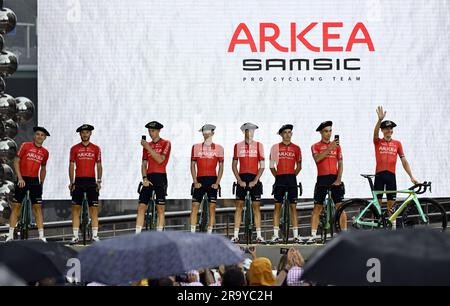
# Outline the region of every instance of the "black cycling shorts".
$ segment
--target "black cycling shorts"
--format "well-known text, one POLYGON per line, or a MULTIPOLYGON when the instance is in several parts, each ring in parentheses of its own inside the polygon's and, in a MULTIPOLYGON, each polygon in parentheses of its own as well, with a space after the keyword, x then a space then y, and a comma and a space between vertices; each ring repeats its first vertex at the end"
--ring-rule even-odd
MULTIPOLYGON (((394 173, 387 171, 384 171, 377 173, 375 177, 374 187, 375 191, 390 191, 397 190, 396 177, 394 173)), ((396 199, 396 193, 387 193, 386 196, 388 201, 395 201, 396 199)), ((384 194, 380 194, 377 196, 379 201, 382 199, 384 194)))
POLYGON ((22 203, 27 193, 27 191, 31 191, 29 193, 29 197, 32 204, 42 204, 42 186, 39 181, 40 180, 36 177, 23 177, 24 182, 25 180, 25 185, 23 188, 19 188, 18 183, 19 182, 16 182, 14 195, 13 202, 18 203, 22 203))
POLYGON ((139 199, 139 203, 148 204, 152 196, 153 190, 155 193, 155 203, 158 205, 165 205, 167 187, 168 183, 166 173, 152 173, 147 175, 147 179, 153 184, 147 187, 143 186, 140 193, 139 199))
POLYGON ((275 179, 275 183, 273 187, 273 192, 274 198, 276 203, 282 203, 286 190, 288 193, 288 199, 291 204, 296 204, 298 199, 298 191, 296 175, 294 174, 286 174, 282 175, 277 175, 275 179), (290 187, 281 187, 276 185, 284 185, 290 187))
POLYGON ((201 202, 205 193, 207 193, 208 198, 210 203, 216 203, 218 190, 211 187, 216 181, 217 180, 217 176, 203 176, 201 177, 197 177, 197 181, 202 185, 199 189, 193 188, 192 201, 195 202, 201 202))
MULTIPOLYGON (((263 186, 262 184, 259 180, 258 182, 254 187, 250 189, 250 194, 252 201, 259 201, 261 200, 261 196, 263 192, 263 186)), ((247 192, 247 190, 238 184, 236 187, 236 199, 239 200, 244 200, 247 192)), ((248 173, 239 174, 242 181, 247 183, 247 184, 255 179, 256 175, 254 174, 248 173)))
POLYGON ((331 198, 335 204, 342 202, 345 192, 344 183, 339 186, 331 186, 337 180, 337 175, 324 175, 322 176, 318 176, 314 191, 314 203, 316 204, 323 205, 328 192, 328 189, 331 188, 331 198))
POLYGON ((96 180, 94 177, 79 177, 75 178, 74 189, 71 193, 72 197, 72 205, 81 205, 84 197, 84 192, 86 195, 89 207, 94 206, 94 207, 98 206, 99 193, 97 189, 96 180))

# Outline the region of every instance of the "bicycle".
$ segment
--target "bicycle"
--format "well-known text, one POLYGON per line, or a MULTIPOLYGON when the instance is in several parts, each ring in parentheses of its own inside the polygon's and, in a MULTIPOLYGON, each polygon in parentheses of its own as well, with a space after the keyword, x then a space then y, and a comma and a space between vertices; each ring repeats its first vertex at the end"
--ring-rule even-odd
POLYGON ((28 238, 28 231, 36 226, 37 225, 32 222, 32 205, 30 197, 30 190, 27 190, 26 194, 22 202, 22 206, 20 211, 20 215, 19 219, 17 223, 17 230, 19 234, 21 240, 27 240, 28 238))
POLYGON ((80 220, 80 228, 82 236, 83 245, 86 245, 88 240, 92 242, 92 235, 91 220, 89 210, 89 204, 87 194, 87 190, 91 188, 97 188, 97 185, 85 185, 87 186, 77 187, 83 189, 83 197, 81 205, 80 220))
POLYGON ((339 220, 341 215, 346 209, 347 219, 351 218, 351 229, 368 229, 391 228, 394 221, 398 218, 400 222, 400 226, 404 228, 422 227, 432 227, 435 223, 435 227, 444 232, 447 226, 447 218, 445 209, 436 201, 428 198, 418 198, 417 195, 425 193, 429 189, 431 193, 431 182, 427 182, 416 184, 408 189, 404 190, 388 191, 375 191, 373 181, 374 175, 360 174, 368 180, 372 194, 372 199, 369 201, 362 199, 352 199, 343 203, 341 207, 337 210, 334 221, 337 232, 341 231, 339 220), (396 203, 390 212, 382 209, 377 196, 384 193, 389 194, 396 193, 407 194, 407 198, 400 204, 396 203))
MULTIPOLYGON (((156 198, 156 194, 154 189, 152 189, 151 192, 151 196, 146 209, 144 221, 145 226, 145 230, 152 230, 156 229, 157 225, 157 219, 156 198)), ((140 194, 144 183, 140 182, 138 188, 138 193, 140 194)))
MULTIPOLYGON (((198 220, 199 232, 207 232, 208 225, 209 221, 209 200, 208 195, 206 190, 201 201, 198 213, 198 220)), ((194 193, 194 188, 195 190, 194 184, 192 184, 191 191, 191 195, 195 194, 194 193)), ((218 192, 220 198, 221 195, 221 189, 219 185, 218 192)))
MULTIPOLYGON (((251 188, 247 185, 249 184, 247 182, 245 188, 246 194, 244 200, 243 216, 244 222, 244 235, 246 242, 247 245, 251 244, 252 242, 253 226, 253 215, 252 202, 250 192, 251 188)), ((235 194, 238 184, 235 181, 233 184, 233 195, 235 194)))
POLYGON ((327 240, 327 234, 329 234, 331 239, 333 238, 334 230, 334 217, 336 213, 336 207, 332 197, 332 188, 344 188, 343 182, 342 185, 336 186, 330 185, 332 186, 325 185, 317 186, 320 188, 327 188, 327 195, 325 200, 323 204, 323 208, 320 215, 319 222, 319 229, 321 233, 321 241, 324 245, 327 240))
POLYGON ((303 191, 301 182, 297 184, 299 185, 294 186, 288 185, 274 184, 273 187, 272 191, 272 195, 274 195, 276 187, 277 188, 285 188, 286 190, 283 197, 280 224, 280 228, 283 235, 284 240, 285 244, 288 244, 289 233, 290 227, 290 205, 288 195, 288 189, 291 188, 299 188, 299 196, 301 196, 303 191))

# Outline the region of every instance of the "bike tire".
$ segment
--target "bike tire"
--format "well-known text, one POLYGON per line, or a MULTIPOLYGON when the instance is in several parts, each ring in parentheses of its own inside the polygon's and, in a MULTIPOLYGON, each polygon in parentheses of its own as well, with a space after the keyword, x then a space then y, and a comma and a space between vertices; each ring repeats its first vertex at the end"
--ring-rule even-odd
POLYGON ((443 206, 433 199, 425 198, 418 199, 424 213, 427 218, 428 222, 427 224, 424 224, 418 212, 417 205, 413 202, 402 212, 402 226, 409 229, 425 227, 430 229, 437 229, 441 231, 445 231, 447 227, 447 221, 448 223, 446 212, 443 206))
POLYGON ((290 203, 287 202, 289 201, 285 201, 284 206, 284 214, 283 212, 284 225, 283 232, 284 236, 285 244, 288 244, 289 235, 290 225, 290 203))
POLYGON ((203 200, 200 208, 201 209, 200 214, 200 221, 199 228, 200 232, 207 232, 208 214, 208 207, 209 203, 203 200), (204 203, 206 202, 206 204, 204 203))
MULTIPOLYGON (((349 221, 352 220, 356 216, 364 209, 369 205, 369 201, 362 199, 350 199, 352 200, 345 201, 336 211, 334 218, 334 223, 337 234, 342 231, 339 220, 340 220, 341 214, 346 213, 347 222, 347 226, 348 230, 355 230, 374 229, 374 227, 365 227, 351 223, 352 227, 348 226, 349 221)), ((382 218, 374 206, 372 205, 363 217, 367 220, 375 221, 379 223, 378 227, 385 226, 384 218, 382 218)))
POLYGON ((252 230, 253 226, 252 221, 252 209, 251 204, 246 203, 244 212, 245 216, 244 214, 245 231, 244 229, 246 241, 247 244, 251 244, 252 242, 252 230))

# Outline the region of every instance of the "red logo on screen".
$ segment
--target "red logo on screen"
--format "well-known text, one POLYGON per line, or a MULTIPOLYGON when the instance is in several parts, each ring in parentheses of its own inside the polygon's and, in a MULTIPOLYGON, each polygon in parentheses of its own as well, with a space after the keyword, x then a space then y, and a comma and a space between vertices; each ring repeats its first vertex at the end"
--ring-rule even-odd
POLYGON ((313 22, 304 28, 298 31, 296 23, 290 23, 290 37, 289 44, 283 43, 279 41, 281 31, 278 25, 274 23, 259 23, 259 32, 256 36, 252 34, 248 26, 244 23, 240 23, 234 32, 228 48, 228 52, 234 52, 237 45, 247 46, 251 52, 265 52, 270 47, 282 52, 296 52, 299 46, 303 46, 308 50, 314 52, 352 52, 354 45, 365 45, 370 52, 375 51, 374 45, 368 30, 362 22, 358 22, 353 28, 351 33, 347 39, 345 46, 340 44, 336 41, 342 38, 338 30, 344 27, 343 22, 325 22, 321 24, 321 30, 318 22, 313 22), (315 31, 320 31, 321 43, 312 42, 309 34, 315 31), (258 38, 259 44, 256 43, 255 38, 258 38))

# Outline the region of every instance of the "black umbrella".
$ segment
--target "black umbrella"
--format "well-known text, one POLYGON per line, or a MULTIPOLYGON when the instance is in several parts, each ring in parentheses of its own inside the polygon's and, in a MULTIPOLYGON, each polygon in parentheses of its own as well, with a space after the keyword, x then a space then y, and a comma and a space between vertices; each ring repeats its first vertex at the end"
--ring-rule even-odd
POLYGON ((76 251, 61 244, 52 242, 47 243, 37 240, 22 240, 20 241, 12 241, 4 243, 0 246, 0 262, 7 267, 20 278, 28 282, 37 281, 50 277, 61 277, 65 274, 67 260, 70 258, 76 258, 77 254, 76 251))
POLYGON ((360 231, 344 232, 312 256, 306 265, 302 279, 326 285, 450 285, 450 234, 441 232, 429 230, 403 230, 391 231, 377 230, 375 231, 360 231))
POLYGON ((172 275, 177 275, 193 269, 214 267, 222 264, 227 265, 236 264, 244 260, 244 256, 241 250, 224 237, 216 235, 210 235, 199 233, 190 233, 170 231, 162 232, 146 232, 138 235, 134 234, 97 242, 79 252, 79 257, 81 264, 81 280, 86 281, 95 281, 106 284, 126 284, 131 281, 135 281, 147 278, 154 279, 172 275))

